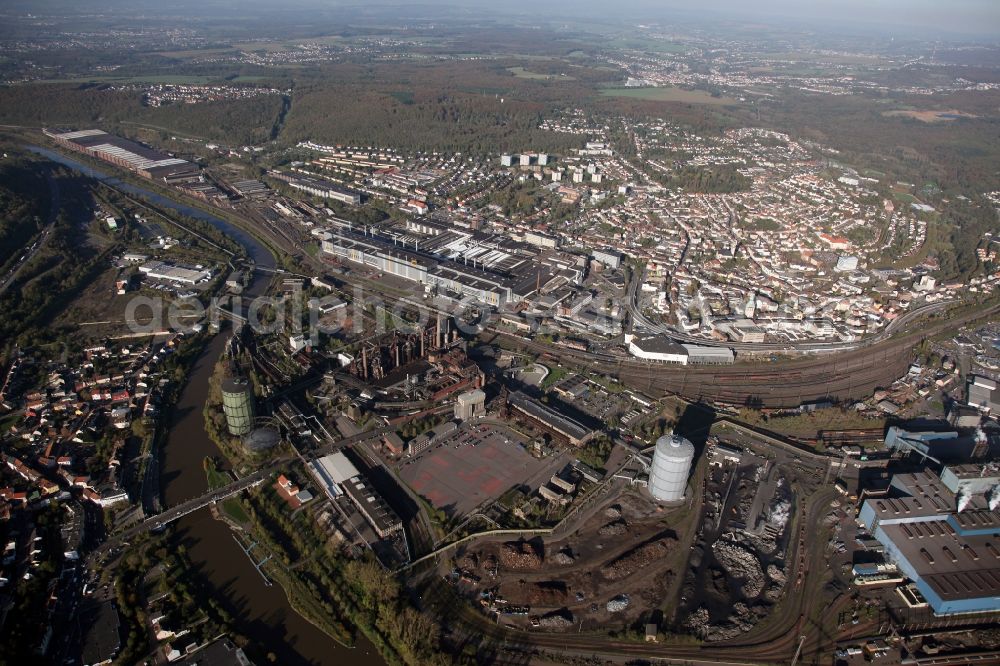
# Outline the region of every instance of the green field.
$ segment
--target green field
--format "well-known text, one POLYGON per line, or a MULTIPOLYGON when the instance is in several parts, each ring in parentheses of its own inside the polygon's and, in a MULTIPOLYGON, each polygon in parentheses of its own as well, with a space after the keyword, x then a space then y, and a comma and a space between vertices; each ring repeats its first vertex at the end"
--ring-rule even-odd
POLYGON ((241 503, 239 499, 234 496, 223 501, 221 505, 223 511, 229 518, 242 525, 244 525, 250 522, 250 518, 241 503))
POLYGON ((606 46, 613 48, 633 49, 653 52, 678 54, 688 52, 692 47, 679 43, 650 37, 636 36, 623 36, 609 40, 606 46))
POLYGON ((391 96, 402 104, 409 105, 414 103, 414 93, 411 91, 395 91, 390 93, 391 96))
POLYGON ((294 47, 289 42, 281 41, 254 41, 250 42, 234 43, 233 47, 241 51, 250 52, 260 51, 273 52, 281 52, 289 50, 294 47))
POLYGON ((213 55, 216 56, 226 54, 236 54, 235 48, 215 48, 213 49, 198 49, 171 51, 165 51, 154 53, 157 55, 169 58, 186 59, 190 59, 213 55))
POLYGON ((666 102, 675 102, 693 104, 726 105, 738 104, 738 100, 728 97, 715 97, 706 91, 696 90, 689 90, 673 87, 646 87, 644 88, 605 88, 600 90, 602 95, 610 97, 623 97, 644 100, 666 102))
MULTIPOLYGON (((214 461, 210 458, 205 458, 204 463, 209 489, 212 490, 226 486, 233 481, 229 473, 218 469, 214 461)), ((226 499, 221 502, 220 507, 221 511, 234 521, 241 524, 247 524, 250 520, 249 515, 247 514, 238 497, 234 496, 226 499)))

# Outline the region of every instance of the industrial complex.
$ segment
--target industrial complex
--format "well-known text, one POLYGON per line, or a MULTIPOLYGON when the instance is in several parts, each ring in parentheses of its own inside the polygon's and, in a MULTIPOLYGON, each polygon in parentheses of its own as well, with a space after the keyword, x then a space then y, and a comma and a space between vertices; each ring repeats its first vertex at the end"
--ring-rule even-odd
POLYGON ((943 21, 926 45, 897 20, 894 41, 803 31, 717 19, 694 34, 670 12, 600 23, 537 11, 512 23, 462 12, 432 20, 435 8, 337 8, 337 30, 317 28, 333 14, 250 9, 220 25, 211 11, 170 18, 121 6, 114 19, 80 8, 59 16, 51 4, 5 15, 3 70, 4 134, 0 190, 0 348, 0 662, 78 664, 580 664, 1000 665, 1000 193, 994 184, 1000 46, 955 38, 943 21), (47 113, 48 100, 64 99, 74 107, 47 113))
POLYGON ((97 129, 89 129, 69 132, 45 131, 46 135, 62 147, 89 155, 101 160, 132 171, 144 177, 174 184, 200 179, 200 169, 192 163, 143 146, 135 142, 112 135, 97 129))
POLYGON ((916 598, 925 601, 937 616, 1000 610, 1000 466, 981 464, 963 464, 945 467, 940 476, 928 471, 894 475, 888 492, 882 497, 870 497, 862 504, 858 519, 884 547, 886 560, 896 566, 913 584, 919 594, 916 598))

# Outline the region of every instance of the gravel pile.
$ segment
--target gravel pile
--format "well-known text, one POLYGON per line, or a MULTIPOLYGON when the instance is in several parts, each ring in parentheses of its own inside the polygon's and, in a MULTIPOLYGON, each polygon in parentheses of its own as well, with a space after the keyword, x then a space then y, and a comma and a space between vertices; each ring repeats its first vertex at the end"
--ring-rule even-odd
POLYGON ((619 536, 625 534, 628 529, 627 523, 623 520, 618 520, 602 526, 598 531, 598 534, 603 537, 614 536, 619 536))
POLYGON ((777 544, 775 540, 765 535, 755 535, 745 534, 740 537, 749 549, 750 547, 758 553, 765 554, 773 554, 777 549, 777 544))
POLYGON ((700 636, 704 636, 710 623, 710 614, 706 607, 700 607, 688 615, 683 622, 683 626, 693 631, 700 636))
POLYGON ((707 624, 702 630, 706 640, 711 641, 727 640, 735 637, 752 629, 758 618, 750 608, 745 604, 737 602, 733 605, 732 614, 728 617, 726 622, 718 624, 707 624))
POLYGON ((622 594, 613 598, 607 602, 606 607, 607 611, 613 613, 624 611, 629 606, 630 600, 628 594, 622 594))
POLYGON ((573 626, 573 614, 567 609, 564 608, 541 617, 538 621, 541 627, 552 629, 565 629, 573 626))
POLYGON ((554 564, 566 566, 575 563, 575 558, 569 550, 564 549, 558 552, 551 560, 554 564))

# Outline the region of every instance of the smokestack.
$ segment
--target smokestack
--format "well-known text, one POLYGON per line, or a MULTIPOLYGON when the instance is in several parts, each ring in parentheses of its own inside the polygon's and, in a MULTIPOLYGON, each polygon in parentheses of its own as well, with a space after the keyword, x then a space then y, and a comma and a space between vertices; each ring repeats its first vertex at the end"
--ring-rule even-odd
MULTIPOLYGON (((973 457, 978 458, 985 456, 988 451, 988 438, 980 426, 975 432, 974 441, 975 441, 973 453, 973 457)), ((982 467, 981 474, 985 474, 985 466, 982 467)))
POLYGON ((967 508, 971 500, 971 495, 966 488, 962 488, 959 493, 957 500, 957 511, 961 512, 967 508))
POLYGON ((362 363, 363 373, 364 379, 368 380, 368 369, 367 354, 367 350, 364 346, 362 349, 362 363))

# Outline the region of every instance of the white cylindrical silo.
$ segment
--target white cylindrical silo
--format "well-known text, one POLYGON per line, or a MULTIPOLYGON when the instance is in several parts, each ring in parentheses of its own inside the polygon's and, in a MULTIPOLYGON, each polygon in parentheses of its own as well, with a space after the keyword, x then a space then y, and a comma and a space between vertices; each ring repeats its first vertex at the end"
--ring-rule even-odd
POLYGON ((654 499, 661 501, 675 501, 683 499, 695 453, 694 446, 685 438, 675 434, 665 434, 657 440, 650 470, 648 488, 654 499))

